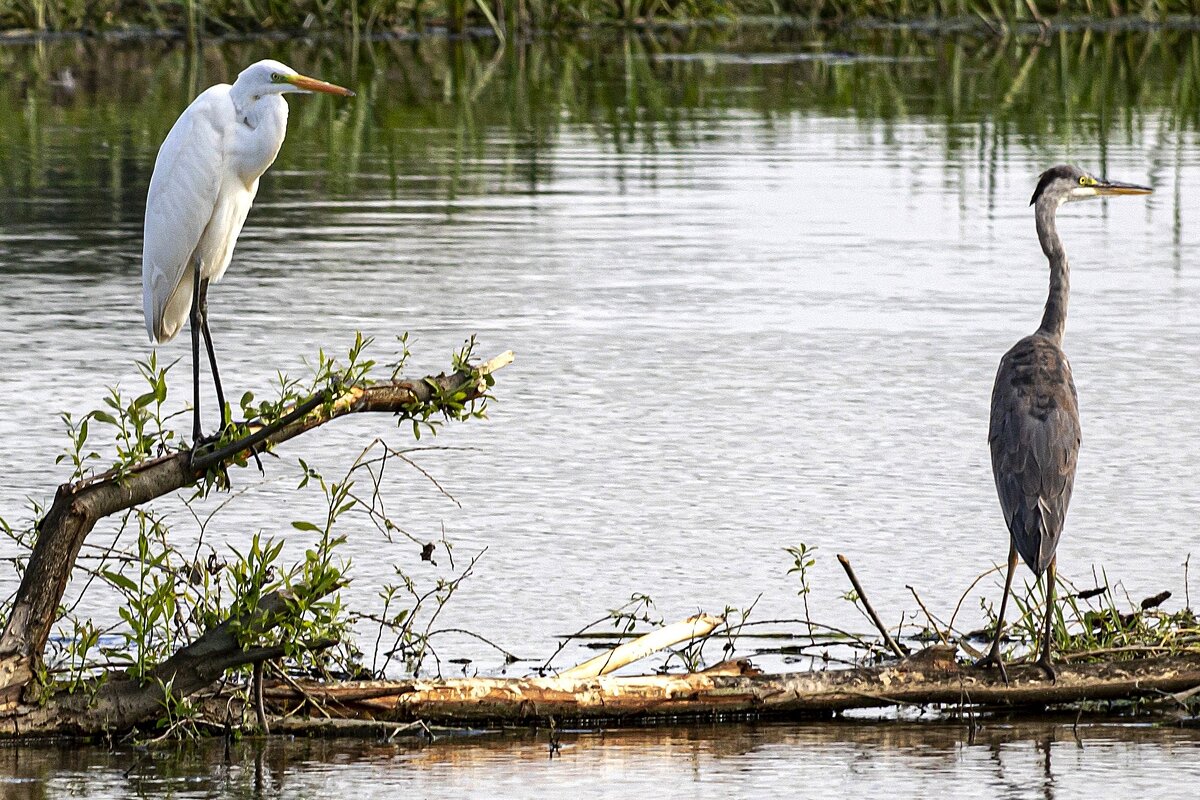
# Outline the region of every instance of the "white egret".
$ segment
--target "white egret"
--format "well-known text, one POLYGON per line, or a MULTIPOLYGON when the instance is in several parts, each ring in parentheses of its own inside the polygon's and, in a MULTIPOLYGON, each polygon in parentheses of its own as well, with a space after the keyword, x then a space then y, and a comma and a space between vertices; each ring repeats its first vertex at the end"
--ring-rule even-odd
POLYGON ((202 332, 221 410, 221 430, 227 426, 227 413, 207 321, 207 284, 218 281, 228 267, 239 234, 258 189, 259 179, 274 161, 286 134, 288 106, 282 94, 320 92, 353 97, 348 89, 301 75, 278 61, 264 59, 244 69, 233 84, 216 84, 200 94, 177 119, 158 152, 147 196, 143 254, 143 300, 146 326, 152 342, 170 342, 190 317, 194 387, 193 454, 201 441, 199 370, 199 337, 202 332))

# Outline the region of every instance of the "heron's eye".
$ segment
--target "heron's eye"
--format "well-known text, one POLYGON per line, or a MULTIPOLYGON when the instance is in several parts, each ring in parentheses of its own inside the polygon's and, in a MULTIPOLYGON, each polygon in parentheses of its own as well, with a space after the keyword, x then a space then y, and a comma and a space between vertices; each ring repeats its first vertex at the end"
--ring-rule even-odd
POLYGON ((271 73, 271 81, 275 83, 283 82, 283 77, 278 73, 271 73))
POLYGON ((1088 185, 1088 178, 1085 176, 1081 176, 1079 179, 1079 185, 1084 186, 1088 185))

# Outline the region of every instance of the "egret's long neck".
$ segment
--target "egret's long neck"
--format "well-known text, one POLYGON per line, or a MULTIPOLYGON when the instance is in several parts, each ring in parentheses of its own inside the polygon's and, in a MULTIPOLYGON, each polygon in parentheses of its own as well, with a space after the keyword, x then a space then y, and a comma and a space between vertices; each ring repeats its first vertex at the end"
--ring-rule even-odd
POLYGON ((1037 333, 1049 337, 1057 344, 1061 344, 1065 326, 1069 292, 1069 265, 1062 242, 1057 233, 1055 217, 1059 202, 1044 197, 1035 205, 1035 216, 1038 235, 1041 246, 1049 262, 1050 272, 1049 292, 1042 321, 1037 333))
POLYGON ((262 175, 275 159, 286 134, 288 111, 287 103, 279 93, 255 95, 235 82, 229 92, 237 115, 239 126, 236 131, 233 147, 232 160, 240 177, 248 187, 262 175))

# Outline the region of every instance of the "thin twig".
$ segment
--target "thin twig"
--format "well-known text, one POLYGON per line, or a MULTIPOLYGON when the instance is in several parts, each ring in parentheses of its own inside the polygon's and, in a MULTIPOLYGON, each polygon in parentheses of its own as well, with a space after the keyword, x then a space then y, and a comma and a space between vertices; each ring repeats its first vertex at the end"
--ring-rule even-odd
POLYGON ((935 632, 943 644, 950 644, 947 637, 943 633, 931 614, 922 601, 914 587, 906 584, 906 588, 910 591, 935 632))
POLYGON ((880 632, 888 646, 898 658, 904 658, 907 654, 895 641, 889 633, 876 613, 870 603, 848 560, 844 555, 838 554, 837 558, 848 576, 871 621, 880 632))
MULTIPOLYGON (((741 634, 740 631, 745 628, 771 624, 777 624, 799 623, 826 630, 835 635, 845 637, 847 641, 830 640, 826 637, 820 637, 811 633, 801 634, 787 634, 790 638, 799 639, 808 638, 814 646, 841 646, 852 647, 857 646, 867 650, 878 651, 883 650, 877 643, 868 640, 862 636, 831 626, 805 619, 769 619, 735 624, 728 627, 727 632, 737 636, 756 636, 752 634, 741 634)), ((764 634, 760 636, 766 636, 772 634, 764 634)))
POLYGON ((996 565, 977 576, 971 583, 959 598, 951 617, 948 626, 950 629, 954 629, 954 624, 963 603, 969 594, 982 579, 993 573, 998 572, 1004 568, 1000 565, 996 565))
MULTIPOLYGON (((301 707, 306 702, 328 719, 331 717, 323 704, 309 693, 297 682, 282 669, 278 669, 278 673, 282 679, 292 687, 302 698, 301 707)), ((261 699, 261 692, 259 696, 261 699)))
POLYGON ((524 660, 481 635, 472 631, 460 628, 445 628, 428 632, 428 637, 432 637, 436 635, 452 633, 456 633, 472 637, 488 645, 502 654, 508 662, 513 663, 524 660))

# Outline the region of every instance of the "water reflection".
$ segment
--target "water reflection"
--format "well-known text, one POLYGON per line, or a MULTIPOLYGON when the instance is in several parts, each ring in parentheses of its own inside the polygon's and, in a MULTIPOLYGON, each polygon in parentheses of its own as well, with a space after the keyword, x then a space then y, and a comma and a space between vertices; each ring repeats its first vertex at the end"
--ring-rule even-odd
POLYGON ((1000 724, 983 729, 974 744, 968 744, 964 727, 933 724, 831 722, 805 725, 766 724, 560 733, 560 749, 551 758, 548 733, 479 732, 430 742, 402 740, 365 742, 308 740, 235 743, 227 753, 222 741, 147 751, 19 747, 0 751, 7 797, 39 800, 82 792, 92 797, 156 796, 191 797, 307 797, 336 792, 350 796, 377 796, 382 786, 420 796, 551 796, 569 785, 574 796, 590 797, 642 791, 665 797, 723 797, 792 788, 804 796, 844 793, 919 795, 938 787, 959 797, 1053 797, 1104 796, 1138 787, 1157 797, 1186 797, 1186 781, 1198 742, 1195 732, 1057 722, 1000 724))
POLYGON ((550 179, 549 164, 539 158, 567 127, 587 125, 618 154, 632 146, 644 156, 637 169, 652 168, 653 156, 701 140, 710 122, 739 109, 764 124, 757 129, 769 142, 772 126, 796 111, 873 120, 882 142, 895 138, 914 115, 937 123, 942 159, 969 147, 992 178, 999 160, 1011 146, 1076 149, 1105 171, 1110 143, 1149 128, 1156 170, 1175 168, 1180 140, 1169 134, 1196 128, 1200 107, 1195 87, 1200 67, 1196 36, 1188 32, 1059 34, 1050 41, 869 33, 831 40, 787 27, 735 36, 704 30, 659 32, 627 37, 597 36, 577 41, 537 40, 501 49, 493 42, 449 42, 439 39, 361 43, 232 42, 193 50, 157 42, 104 43, 92 40, 0 47, 0 68, 11 78, 0 90, 0 181, 7 220, 40 219, 55 198, 42 196, 47 187, 106 200, 98 211, 112 222, 137 223, 154 151, 181 109, 202 87, 231 77, 257 57, 284 58, 355 85, 362 101, 341 106, 320 102, 295 104, 291 112, 307 146, 284 149, 280 165, 291 177, 263 184, 265 197, 288 195, 302 188, 316 197, 353 198, 380 187, 396 198, 408 186, 450 197, 519 187, 533 191, 550 179), (520 167, 500 176, 487 169, 486 158, 515 162, 520 167))

